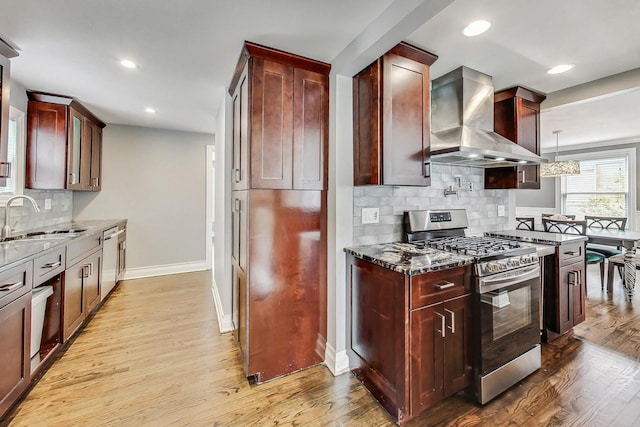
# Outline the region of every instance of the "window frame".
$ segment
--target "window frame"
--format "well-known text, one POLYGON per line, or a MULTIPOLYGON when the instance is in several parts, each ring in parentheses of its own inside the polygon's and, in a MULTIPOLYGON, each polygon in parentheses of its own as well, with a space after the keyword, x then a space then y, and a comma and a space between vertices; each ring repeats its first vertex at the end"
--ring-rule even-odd
MULTIPOLYGON (((574 160, 578 161, 587 160, 595 160, 627 156, 628 166, 628 200, 627 229, 635 229, 636 203, 637 186, 636 179, 636 147, 625 148, 593 151, 568 155, 564 154, 558 156, 558 160, 574 160)), ((556 201, 556 205, 561 211, 563 208, 563 196, 566 191, 566 179, 564 176, 557 182, 556 201)))
MULTIPOLYGON (((11 105, 9 117, 16 121, 16 155, 15 164, 11 164, 11 171, 15 176, 15 188, 13 192, 0 192, 0 207, 6 206, 6 203, 9 198, 15 195, 20 195, 24 193, 26 152, 26 133, 25 112, 11 105)), ((21 206, 23 200, 21 199, 13 201, 12 206, 21 206)))

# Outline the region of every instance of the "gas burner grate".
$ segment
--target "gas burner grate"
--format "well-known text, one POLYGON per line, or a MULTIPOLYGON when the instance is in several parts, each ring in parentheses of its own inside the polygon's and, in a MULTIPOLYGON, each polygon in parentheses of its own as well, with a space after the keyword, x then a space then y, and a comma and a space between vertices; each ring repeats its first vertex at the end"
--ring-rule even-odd
POLYGON ((490 237, 455 237, 453 238, 444 238, 427 241, 424 243, 433 248, 465 255, 473 255, 477 256, 494 255, 506 253, 522 248, 520 242, 490 237))

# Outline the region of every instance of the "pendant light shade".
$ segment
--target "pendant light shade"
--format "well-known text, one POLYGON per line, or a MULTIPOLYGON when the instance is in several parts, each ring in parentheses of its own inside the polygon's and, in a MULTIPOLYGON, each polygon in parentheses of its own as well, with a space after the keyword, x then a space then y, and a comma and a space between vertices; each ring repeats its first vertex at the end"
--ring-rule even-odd
POLYGON ((580 164, 576 161, 557 161, 558 155, 559 134, 562 130, 556 130, 552 132, 556 135, 556 161, 545 163, 540 166, 540 177, 556 177, 564 175, 575 175, 580 174, 580 164))

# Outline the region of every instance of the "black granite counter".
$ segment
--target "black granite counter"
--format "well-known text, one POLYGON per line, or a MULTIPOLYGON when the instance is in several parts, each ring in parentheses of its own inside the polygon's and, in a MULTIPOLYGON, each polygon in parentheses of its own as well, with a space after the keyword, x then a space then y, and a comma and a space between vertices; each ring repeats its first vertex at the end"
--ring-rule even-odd
POLYGON ((107 229, 127 221, 125 220, 88 220, 86 221, 74 221, 36 229, 13 233, 14 237, 26 236, 26 238, 17 238, 13 240, 7 240, 0 243, 0 271, 15 265, 32 259, 62 245, 66 245, 73 240, 102 232, 107 229))
POLYGON ((475 259, 470 256, 455 254, 431 248, 420 248, 410 243, 398 243, 387 243, 350 247, 344 248, 345 252, 349 253, 361 259, 404 274, 411 275, 426 273, 432 271, 452 268, 472 264, 475 259))
POLYGON ((486 236, 497 237, 514 240, 525 242, 535 243, 559 246, 564 244, 588 240, 588 236, 578 235, 564 234, 536 231, 514 230, 507 230, 503 231, 484 232, 486 236))

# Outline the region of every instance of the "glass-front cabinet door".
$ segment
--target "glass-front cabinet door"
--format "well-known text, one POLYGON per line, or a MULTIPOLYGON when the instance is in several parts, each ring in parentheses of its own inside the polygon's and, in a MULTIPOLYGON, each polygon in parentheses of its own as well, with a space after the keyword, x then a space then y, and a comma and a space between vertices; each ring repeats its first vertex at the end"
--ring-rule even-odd
POLYGON ((68 168, 67 187, 68 189, 79 190, 83 189, 83 183, 81 182, 82 164, 81 160, 82 156, 82 147, 84 138, 83 131, 83 125, 84 117, 72 108, 70 108, 69 121, 69 132, 68 136, 69 140, 68 145, 69 149, 68 154, 68 168))

